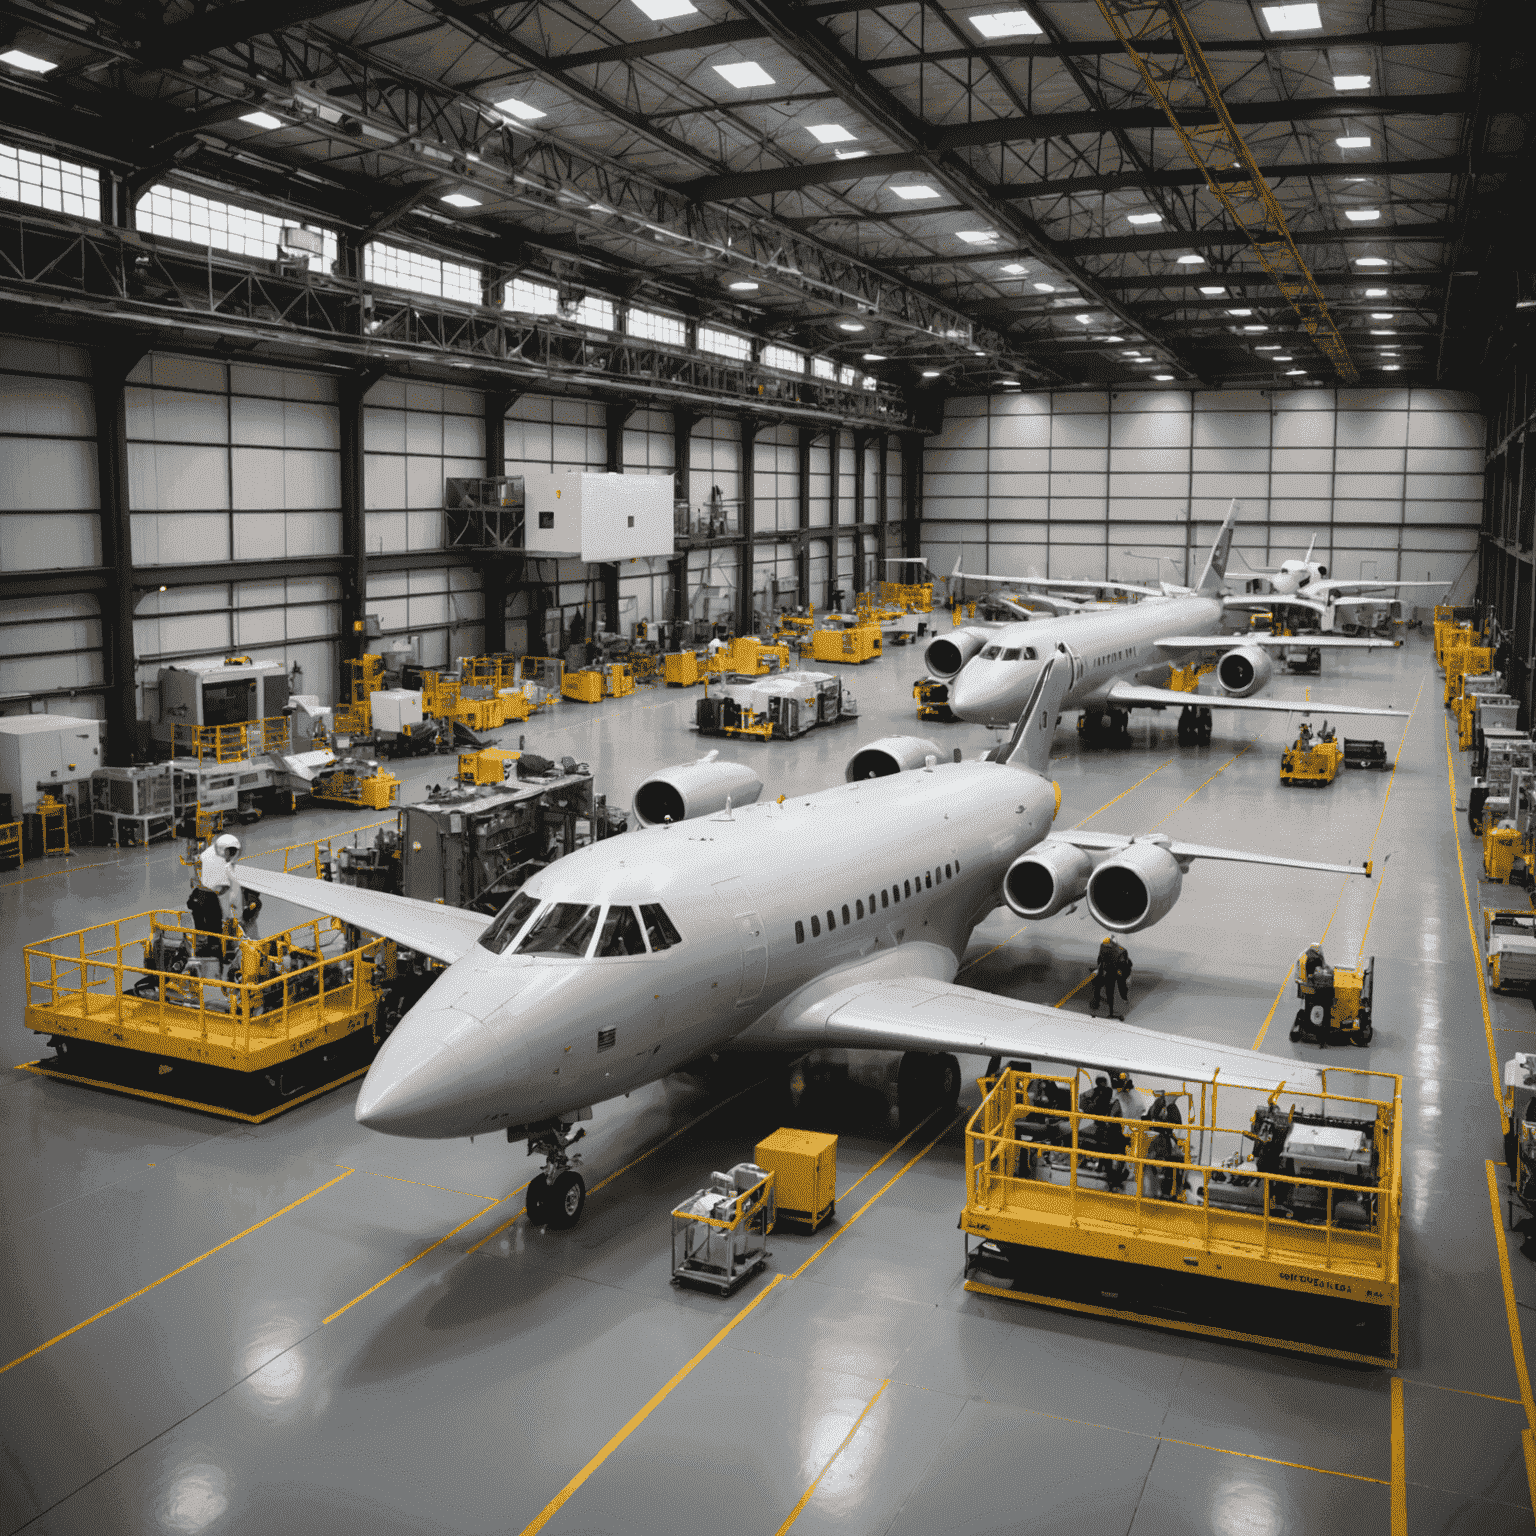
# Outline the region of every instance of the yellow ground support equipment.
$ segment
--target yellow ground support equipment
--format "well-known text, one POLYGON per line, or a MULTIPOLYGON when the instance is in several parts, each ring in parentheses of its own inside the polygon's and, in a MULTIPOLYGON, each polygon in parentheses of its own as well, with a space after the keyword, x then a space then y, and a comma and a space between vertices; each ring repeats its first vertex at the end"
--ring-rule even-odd
POLYGON ((1490 990, 1506 992, 1529 992, 1536 983, 1536 910, 1523 909, 1483 909, 1484 948, 1490 990))
POLYGON ((1493 882, 1510 883, 1516 862, 1525 858, 1528 851, 1526 836, 1517 826, 1496 825, 1491 817, 1484 820, 1483 833, 1483 862, 1485 878, 1493 882))
POLYGON ((871 625, 858 625, 832 629, 814 630, 812 637, 812 656, 815 661, 857 664, 881 657, 882 651, 882 639, 879 627, 871 625))
POLYGON ((1159 1084, 1140 1083, 1135 1107, 1083 1072, 1058 1077, 1011 1069, 983 1082, 987 1094, 968 1126, 966 1200, 964 1214, 966 1290, 1209 1336, 1391 1367, 1398 1359, 1401 1079, 1386 1074, 1337 1069, 1341 1092, 1300 1093, 1219 1086, 1214 1081, 1159 1084))
POLYGON ((814 631, 815 625, 815 612, 814 605, 808 605, 805 615, 781 614, 778 620, 772 637, 775 642, 788 641, 792 643, 814 631))
POLYGON ((1493 648, 1470 645, 1460 645, 1450 648, 1447 654, 1446 682, 1443 702, 1449 707, 1463 695, 1463 677, 1487 674, 1493 671, 1493 648))
POLYGON ((1288 1037, 1293 1042, 1308 1040, 1322 1045, 1348 1043, 1361 1047, 1368 1046, 1373 1036, 1374 956, 1355 969, 1336 969, 1326 964, 1320 949, 1315 947, 1298 959, 1295 973, 1299 1005, 1288 1037))
POLYGON ((933 583, 900 583, 881 581, 879 590, 881 602, 908 613, 929 613, 932 609, 933 583))
POLYGON ((30 1071, 258 1123, 364 1072, 388 1029, 380 1008, 382 984, 394 965, 394 947, 382 939, 348 945, 346 927, 334 918, 315 919, 262 941, 200 933, 184 926, 186 914, 157 910, 28 945, 26 1027, 51 1039, 56 1055, 28 1065, 30 1071))
POLYGON ((663 678, 665 685, 682 687, 691 686, 703 680, 704 673, 700 666, 700 658, 694 650, 668 654, 664 657, 663 678))
POLYGON ((1186 693, 1196 691, 1200 678, 1215 669, 1215 662, 1193 662, 1184 667, 1174 666, 1170 669, 1169 689, 1186 693))
POLYGON ((0 825, 0 862, 7 863, 14 858, 17 868, 24 867, 23 825, 20 821, 0 825))
POLYGON ((953 627, 959 627, 963 622, 974 619, 976 608, 976 600, 972 600, 965 602, 956 601, 951 605, 952 623, 953 627))
POLYGON ((912 694, 917 701, 917 715, 919 719, 951 723, 956 719, 948 704, 948 683, 924 677, 915 681, 912 694))
POLYGON ((361 766, 344 763, 337 768, 317 776, 311 793, 315 800, 346 804, 380 810, 387 809, 395 802, 401 782, 387 771, 374 765, 374 772, 368 773, 361 766))
POLYGON ((754 1163, 774 1176, 778 1224, 812 1232, 835 1215, 837 1135, 782 1127, 756 1145, 754 1163))
POLYGON ((1315 738, 1305 722, 1294 745, 1283 752, 1279 779, 1282 784, 1322 787, 1332 783, 1343 763, 1344 751, 1332 730, 1325 721, 1321 731, 1315 738))
POLYGON ((599 703, 604 695, 604 681, 602 672, 594 667, 566 673, 562 681, 561 690, 563 698, 585 703, 599 703))
POLYGON ((66 857, 70 855, 69 810, 67 803, 50 794, 39 799, 36 813, 39 819, 41 832, 41 850, 44 857, 66 857))
POLYGON ((672 1281, 674 1285, 698 1285, 729 1296, 763 1269, 768 1257, 767 1238, 775 1223, 775 1175, 750 1163, 739 1164, 724 1173, 714 1173, 710 1184, 672 1211, 672 1281))
POLYGON ((347 705, 336 710, 333 717, 334 729, 338 734, 367 735, 372 729, 370 697, 383 686, 384 662, 383 655, 367 654, 359 658, 346 659, 345 666, 349 681, 349 701, 347 705))
POLYGON ((519 751, 492 747, 482 749, 476 752, 459 754, 458 769, 455 777, 458 782, 473 785, 497 785, 505 782, 509 766, 517 761, 521 755, 519 751))
POLYGON ((860 624, 871 624, 878 625, 884 622, 897 620, 903 616, 903 610, 893 604, 885 602, 877 591, 855 593, 855 612, 857 620, 860 624))

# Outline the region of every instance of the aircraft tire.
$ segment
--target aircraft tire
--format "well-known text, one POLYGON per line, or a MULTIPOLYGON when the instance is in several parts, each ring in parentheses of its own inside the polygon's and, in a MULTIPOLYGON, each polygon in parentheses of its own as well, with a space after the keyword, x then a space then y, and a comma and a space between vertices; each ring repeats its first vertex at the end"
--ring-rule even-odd
POLYGON ((903 1053, 898 1074, 898 1117, 904 1126, 912 1125, 936 1109, 952 1107, 958 1098, 962 1080, 959 1060, 951 1054, 931 1054, 916 1051, 903 1053))
POLYGON ((577 1224, 584 1208, 586 1186, 580 1174, 568 1170, 557 1177, 549 1188, 544 1222, 553 1230, 568 1230, 577 1224))
POLYGON ((543 1174, 538 1174, 531 1180, 525 1193, 525 1204, 530 1224, 536 1227, 543 1226, 546 1222, 549 1205, 550 1191, 548 1182, 543 1174))

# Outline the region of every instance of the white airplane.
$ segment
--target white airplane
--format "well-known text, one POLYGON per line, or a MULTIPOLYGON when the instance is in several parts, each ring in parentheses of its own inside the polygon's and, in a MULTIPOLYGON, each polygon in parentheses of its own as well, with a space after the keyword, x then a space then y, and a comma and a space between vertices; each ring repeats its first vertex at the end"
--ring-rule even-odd
MULTIPOLYGON (((1029 602, 1058 615, 1073 613, 1115 610, 1119 605, 1096 599, 1093 594, 1103 591, 1122 591, 1139 595, 1156 597, 1186 590, 1165 585, 1156 588, 1113 580, 1077 580, 1029 576, 1013 577, 966 573, 960 570, 962 556, 958 558, 948 579, 952 590, 954 582, 961 581, 1008 586, 1026 593, 1029 602)), ((1036 617, 1027 605, 1004 597, 995 597, 988 600, 1017 614, 1026 621, 1036 617)))
MULTIPOLYGON (((1073 675, 1062 706, 1084 711, 1091 735, 1097 736, 1107 715, 1112 732, 1123 731, 1131 708, 1180 706, 1179 741, 1209 740, 1212 707, 1278 713, 1311 712, 1321 707, 1300 701, 1252 698, 1273 676, 1271 652, 1296 643, 1284 637, 1265 634, 1225 637, 1216 632, 1225 612, 1222 588, 1238 503, 1234 501, 1220 530, 1196 589, 1172 588, 1130 604, 1107 605, 1109 610, 993 626, 965 626, 931 640, 923 658, 930 677, 948 684, 948 707, 961 720, 994 725, 1016 720, 1046 659, 1059 649, 1068 655, 1073 675), (1171 664, 1213 659, 1220 694, 1182 692, 1137 681, 1140 675, 1171 664)), ((1340 649, 1392 648, 1397 641, 1309 636, 1307 644, 1340 649)), ((1328 702, 1329 714, 1400 717, 1400 710, 1328 702)))
POLYGON ((1278 598, 1286 605, 1307 608, 1319 615, 1323 632, 1333 630, 1337 607, 1386 607, 1394 600, 1392 594, 1406 587, 1449 587, 1448 581, 1426 581, 1329 578, 1327 566, 1312 560, 1317 539, 1314 533, 1304 558, 1287 560, 1273 568, 1248 567, 1252 575, 1264 578, 1271 589, 1268 594, 1227 598, 1227 608, 1260 608, 1272 606, 1278 598))
POLYGON ((636 795, 636 811, 673 819, 580 849, 535 875, 493 919, 434 904, 242 866, 243 885, 392 939, 448 965, 391 1033, 368 1072, 354 1110, 361 1125, 408 1138, 454 1138, 502 1132, 546 1158, 527 1190, 527 1209, 534 1222, 569 1228, 584 1207, 585 1185, 567 1153, 594 1106, 723 1049, 802 1053, 826 1047, 903 1051, 898 1092, 905 1112, 955 1100, 961 1078, 954 1052, 1126 1069, 1136 1075, 1193 1078, 1316 1091, 1322 1077, 1306 1064, 974 991, 953 982, 974 928, 1002 902, 1025 918, 1045 918, 1084 899, 1102 926, 1126 934, 1156 923, 1176 904, 1190 862, 1203 857, 1367 877, 1371 867, 1243 853, 1176 842, 1159 833, 1134 838, 1053 828, 1061 791, 1047 776, 1050 739, 1072 664, 1060 655, 1043 665, 1010 741, 977 761, 945 761, 934 742, 898 736, 867 745, 850 759, 841 787, 734 808, 750 770, 709 760, 657 774, 636 795))

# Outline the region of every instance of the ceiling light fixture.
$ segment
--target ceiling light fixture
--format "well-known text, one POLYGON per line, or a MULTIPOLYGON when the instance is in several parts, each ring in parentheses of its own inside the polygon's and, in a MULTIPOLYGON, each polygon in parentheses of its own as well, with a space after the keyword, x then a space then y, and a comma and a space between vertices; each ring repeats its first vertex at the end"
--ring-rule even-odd
POLYGON ((983 37, 992 38, 1038 35, 1042 33, 1042 28, 1028 12, 1021 9, 970 16, 969 21, 983 37))
POLYGON ((1279 351, 1283 344, 1259 344, 1255 346, 1254 350, 1259 352, 1274 351, 1279 351))
POLYGON ((1242 330, 1246 333, 1261 333, 1265 332, 1269 329, 1267 325, 1261 324, 1251 324, 1242 326, 1242 330))
POLYGON ((1288 362, 1294 360, 1292 355, 1282 354, 1276 354, 1271 360, 1275 362, 1288 362))
POLYGON ((1391 264, 1387 259, 1373 256, 1354 257, 1354 264, 1363 267, 1385 267, 1391 264))
POLYGON ((1199 291, 1202 295, 1209 296, 1224 296, 1227 290, 1223 287, 1219 286, 1202 286, 1199 291))
POLYGON ((924 184, 908 184, 890 187, 890 190, 903 199, 910 201, 937 198, 941 195, 938 189, 924 184))
POLYGON ((1017 263, 1011 263, 1003 266, 1001 270, 1006 274, 1017 276, 1022 276, 1026 274, 1028 270, 1027 266, 1017 263))
POLYGON ((1372 77, 1368 74, 1353 74, 1343 75, 1335 74, 1333 78, 1333 84, 1336 91, 1361 90, 1369 88, 1372 77))
POLYGON ((838 328, 846 332, 853 333, 862 332, 866 328, 863 323, 849 320, 838 322, 838 328))
POLYGON ((974 244, 982 244, 991 242, 999 238, 997 230, 962 230, 956 232, 957 238, 967 243, 974 244))
POLYGON ((887 360, 885 355, 872 353, 863 354, 862 360, 866 362, 877 362, 887 360))
POLYGON ((1297 31, 1322 28, 1318 4, 1314 3, 1266 5, 1261 8, 1266 22, 1272 32, 1297 31))
POLYGON ((1038 292, 1045 293, 1051 293, 1055 292, 1054 286, 1050 284, 1041 282, 1037 282, 1032 285, 1038 292))
POLYGON ((1374 336, 1392 336, 1396 334, 1395 329, 1371 329, 1370 334, 1374 336))
POLYGON ((754 61, 744 61, 727 64, 711 66, 728 84, 739 89, 745 89, 774 84, 776 80, 754 61))
POLYGON ((840 161, 854 160, 868 156, 869 151, 861 149, 853 150, 844 150, 838 149, 834 151, 834 158, 840 161))
POLYGON ((1391 319, 1395 317, 1395 312, 1372 312, 1370 318, 1374 320, 1382 321, 1391 319))
POLYGON ((940 376, 940 370, 922 370, 922 378, 936 378, 940 376))
POLYGON ((1297 376, 1304 375, 1306 371, 1305 369, 1286 370, 1286 376, 1297 376))
POLYGON ((1084 325, 1088 325, 1092 323, 1092 316, 1087 314, 1078 314, 1073 317, 1077 322, 1084 325))
POLYGON ((650 19, 654 21, 666 20, 696 12, 697 8, 688 0, 635 0, 637 7, 650 19))
POLYGON ((843 126, 831 123, 823 123, 807 125, 807 131, 822 144, 852 142, 857 137, 843 126))
POLYGON ((1230 308, 1226 311, 1230 316, 1241 318, 1251 316, 1253 312, 1251 308, 1230 308))
POLYGON ((1380 209, 1348 209, 1345 216, 1353 222, 1359 223, 1375 221, 1380 218, 1380 209))
POLYGON ((242 115, 238 120, 264 130, 274 130, 286 126, 282 120, 267 112, 258 110, 254 112, 242 115))
POLYGON ((1381 365, 1381 371, 1400 371, 1400 364, 1391 363, 1381 365))
POLYGON ((1370 135, 1340 136, 1335 141, 1336 145, 1342 149, 1370 148, 1372 144, 1372 139, 1370 135))
POLYGON ((1101 339, 1107 344, 1120 344, 1124 339, 1119 336, 1108 336, 1101 339))
POLYGON ((1158 212, 1144 212, 1127 215, 1127 222, 1136 225, 1150 224, 1162 221, 1163 215, 1158 212))
POLYGON ((1153 376, 1155 381, 1164 382, 1168 382, 1173 380, 1174 376, 1170 374, 1158 374, 1153 376))
POLYGON ((481 200, 462 192, 452 192, 442 196, 440 200, 458 208, 481 207, 481 200))
POLYGON ((49 73, 57 67, 56 62, 44 59, 27 53, 19 49, 13 48, 0 54, 0 61, 16 69, 40 75, 49 73))
POLYGON ((729 287, 732 291, 743 292, 757 291, 760 285, 756 281, 744 280, 730 282, 729 287))
POLYGON ((1379 298, 1388 296, 1389 291, 1384 288, 1367 288, 1364 292, 1364 296, 1368 298, 1379 298))
POLYGON ((1178 264, 1187 265, 1204 264, 1205 258, 1197 254, 1186 254, 1178 257, 1177 260, 1178 264))
POLYGON ((532 121, 543 118, 548 115, 545 111, 522 101, 512 98, 507 98, 494 104, 497 110, 507 115, 523 121, 532 121))

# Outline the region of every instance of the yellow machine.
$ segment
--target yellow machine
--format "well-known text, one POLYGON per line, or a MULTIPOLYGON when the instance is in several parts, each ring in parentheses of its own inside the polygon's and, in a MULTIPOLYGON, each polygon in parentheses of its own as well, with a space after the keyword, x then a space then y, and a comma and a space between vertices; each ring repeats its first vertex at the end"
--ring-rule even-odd
POLYGON ((663 678, 665 685, 684 687, 693 685, 703 680, 704 674, 700 667, 698 653, 691 651, 669 653, 664 657, 663 678))
POLYGON ((66 857, 70 855, 69 817, 69 806, 65 801, 51 794, 44 794, 37 803, 37 810, 41 831, 41 850, 44 857, 66 857))
POLYGON ((476 752, 459 754, 456 782, 474 785, 493 785, 505 782, 510 766, 518 760, 521 755, 520 751, 491 747, 476 752))
POLYGON ((1493 650, 1488 647, 1460 645, 1451 647, 1447 652, 1446 679, 1444 702, 1448 707, 1461 697, 1463 692, 1462 681, 1465 676, 1487 674, 1493 671, 1493 650))
POLYGON ((1483 828, 1483 864, 1485 876, 1489 881, 1510 883, 1516 862, 1527 858, 1530 851, 1525 834, 1516 826, 1495 825, 1492 818, 1485 818, 1483 828))
POLYGON ((1169 689, 1174 691, 1187 692, 1195 692, 1200 678, 1215 669, 1215 662, 1195 662, 1183 667, 1175 666, 1170 669, 1169 689))
POLYGON ((340 734, 365 735, 371 731, 371 694, 383 687, 384 657, 376 654, 368 654, 358 658, 346 659, 345 666, 349 679, 349 703, 335 711, 333 719, 334 729, 340 734))
POLYGON ((736 636, 730 644, 721 648, 708 662, 708 671, 716 673, 730 673, 749 676, 766 675, 774 671, 787 669, 790 662, 789 646, 781 643, 765 642, 754 636, 736 636))
POLYGON ((316 777, 311 793, 313 799, 382 810, 394 804, 401 782, 386 770, 375 767, 373 772, 365 773, 361 767, 343 763, 335 769, 316 777))
POLYGON ((23 825, 21 821, 0 825, 0 863, 14 859, 17 868, 24 867, 23 825))
POLYGON ((756 1145, 754 1163, 774 1176, 777 1223, 813 1232, 835 1214, 837 1135, 787 1128, 781 1128, 756 1145))
POLYGON ((812 656, 815 661, 859 664, 880 657, 882 653, 882 639, 879 627, 871 625, 858 625, 835 629, 814 630, 812 637, 812 656))
POLYGON ((793 641, 811 633, 815 626, 815 612, 814 605, 808 605, 805 615, 781 614, 778 620, 772 637, 775 642, 787 640, 793 641))
POLYGON ((926 677, 917 680, 913 688, 913 694, 917 702, 917 718, 949 723, 956 719, 948 704, 948 684, 926 677))
POLYGON ((858 622, 862 624, 878 624, 902 617, 902 610, 893 604, 886 603, 875 590, 855 594, 855 613, 858 622))
POLYGON ((963 622, 974 619, 977 605, 975 599, 963 603, 958 601, 951 604, 952 622, 953 627, 959 627, 963 622))
POLYGON ((1314 738, 1308 725, 1304 722, 1294 745, 1282 753, 1280 780, 1282 784, 1323 787, 1333 782, 1343 761, 1344 751, 1326 720, 1320 733, 1314 738))
POLYGON ((1313 946, 1297 961, 1296 976, 1299 1005, 1289 1035, 1290 1041, 1310 1040, 1319 1044, 1348 1043, 1361 1047, 1368 1046, 1373 1036, 1374 956, 1357 969, 1335 969, 1327 964, 1319 946, 1313 946))
POLYGON ((604 694, 603 676, 600 670, 594 668, 567 672, 562 680, 561 691, 563 697, 578 702, 594 704, 600 702, 604 694))
POLYGON ((1011 1069, 983 1082, 986 1095, 966 1130, 965 1270, 967 1291, 1199 1334, 1393 1368, 1398 1363, 1401 1079, 1384 1073, 1348 1071, 1347 1093, 1286 1093, 1284 1082, 1269 1092, 1199 1081, 1140 1087, 1134 1110, 1088 1073, 1054 1076, 1011 1069))
POLYGON ((933 583, 899 583, 882 581, 879 588, 881 601, 894 606, 903 612, 931 613, 933 583))
POLYGON ((26 1028, 51 1039, 56 1055, 26 1067, 28 1071, 259 1123, 362 1073, 383 1039, 379 985, 394 969, 394 945, 378 938, 349 946, 346 926, 331 918, 315 919, 262 941, 184 928, 185 914, 157 910, 41 941, 26 948, 26 1028))

